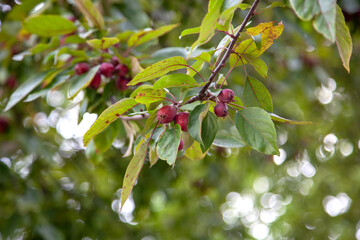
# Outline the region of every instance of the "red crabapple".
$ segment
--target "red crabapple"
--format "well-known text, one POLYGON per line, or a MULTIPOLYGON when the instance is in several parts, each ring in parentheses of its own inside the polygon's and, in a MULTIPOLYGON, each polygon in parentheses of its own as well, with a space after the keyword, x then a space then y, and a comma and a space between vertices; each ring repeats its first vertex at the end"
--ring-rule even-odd
POLYGON ((183 149, 183 141, 181 138, 181 140, 178 147, 178 151, 184 150, 183 149))
POLYGON ((223 89, 218 96, 219 101, 224 102, 222 103, 227 103, 231 102, 234 98, 234 92, 230 89, 223 89))
POLYGON ((177 114, 175 118, 175 124, 179 124, 181 128, 182 131, 188 131, 189 114, 190 113, 185 112, 181 112, 177 114))
POLYGON ((177 111, 175 107, 167 105, 168 106, 164 106, 158 111, 157 116, 157 118, 160 123, 168 123, 172 122, 175 118, 177 111))
POLYGON ((76 74, 79 75, 81 75, 89 71, 89 65, 87 63, 81 62, 83 63, 79 63, 75 65, 75 69, 74 69, 76 74))
POLYGON ((110 63, 102 63, 100 66, 99 71, 100 69, 100 73, 106 77, 111 77, 115 70, 114 66, 110 63))
POLYGON ((226 104, 222 102, 218 102, 214 108, 214 112, 216 116, 221 117, 226 117, 228 115, 227 106, 226 104))

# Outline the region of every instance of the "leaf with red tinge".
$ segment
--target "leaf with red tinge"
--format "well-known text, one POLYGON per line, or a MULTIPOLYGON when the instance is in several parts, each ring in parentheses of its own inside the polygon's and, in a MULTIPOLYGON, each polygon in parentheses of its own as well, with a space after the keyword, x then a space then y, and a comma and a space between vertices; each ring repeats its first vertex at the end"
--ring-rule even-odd
POLYGON ((155 102, 160 101, 165 99, 166 94, 165 90, 161 89, 142 89, 144 90, 140 90, 135 97, 135 99, 138 103, 145 104, 149 104, 155 102))
POLYGON ((269 113, 271 117, 272 120, 275 121, 282 123, 297 125, 306 125, 317 124, 317 123, 306 121, 299 121, 287 119, 279 116, 273 113, 269 113))
POLYGON ((128 84, 129 86, 139 84, 137 83, 145 82, 164 75, 171 71, 177 70, 188 66, 187 62, 183 58, 179 56, 174 56, 176 57, 171 57, 153 64, 145 69, 134 77, 128 84))
POLYGON ((114 37, 104 37, 101 39, 92 39, 87 41, 88 44, 92 47, 97 49, 101 49, 103 50, 108 48, 113 45, 117 44, 119 41, 119 39, 114 37))
POLYGON ((123 114, 131 109, 138 104, 134 99, 130 98, 125 98, 105 109, 90 128, 85 134, 83 138, 84 147, 88 145, 92 138, 104 130, 107 126, 118 118, 123 114))
POLYGON ((142 141, 138 146, 135 152, 134 156, 131 160, 127 168, 124 176, 123 185, 121 193, 121 209, 128 198, 131 192, 145 161, 146 156, 148 151, 147 147, 147 143, 143 140, 142 141))

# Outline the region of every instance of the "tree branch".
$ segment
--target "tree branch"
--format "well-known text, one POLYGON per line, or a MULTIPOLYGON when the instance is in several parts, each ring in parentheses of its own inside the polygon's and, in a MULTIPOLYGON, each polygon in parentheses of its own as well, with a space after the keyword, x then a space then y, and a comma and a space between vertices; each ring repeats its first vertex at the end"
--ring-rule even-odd
POLYGON ((211 84, 213 82, 220 71, 225 65, 226 62, 230 56, 238 38, 239 38, 240 34, 244 29, 246 25, 247 24, 254 13, 256 8, 261 0, 255 0, 253 4, 236 33, 231 41, 229 46, 222 59, 210 76, 207 82, 200 91, 198 95, 191 98, 186 102, 180 105, 183 105, 188 104, 199 100, 201 101, 209 97, 207 93, 207 91, 211 84))

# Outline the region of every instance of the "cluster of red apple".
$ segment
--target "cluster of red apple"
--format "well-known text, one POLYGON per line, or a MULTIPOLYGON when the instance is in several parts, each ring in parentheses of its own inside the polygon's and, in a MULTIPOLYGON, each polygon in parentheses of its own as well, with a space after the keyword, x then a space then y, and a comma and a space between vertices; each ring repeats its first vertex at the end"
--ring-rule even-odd
MULTIPOLYGON (((181 128, 182 131, 188 131, 189 113, 185 112, 183 112, 177 113, 177 111, 176 107, 170 105, 166 105, 159 109, 158 113, 157 114, 157 118, 159 122, 164 124, 171 123, 173 120, 175 124, 179 124, 181 128)), ((226 117, 228 114, 227 107, 226 103, 233 101, 234 97, 234 92, 230 89, 223 89, 218 96, 218 101, 214 108, 214 112, 216 116, 221 117, 226 117)), ((179 151, 183 149, 183 140, 181 139, 178 149, 179 151)))
MULTIPOLYGON (((160 108, 160 109, 157 114, 157 118, 159 122, 165 124, 174 121, 175 123, 180 125, 182 131, 188 131, 189 113, 185 112, 183 112, 177 113, 177 109, 173 106, 167 105, 160 108)), ((183 140, 181 139, 178 149, 179 151, 183 150, 183 140)))
POLYGON ((234 92, 230 89, 223 89, 219 94, 217 97, 219 101, 217 103, 214 108, 214 112, 216 116, 221 117, 226 117, 228 114, 228 108, 226 104, 232 102, 234 99, 234 92))
MULTIPOLYGON (((110 63, 106 62, 101 63, 99 70, 95 75, 90 84, 89 87, 93 89, 98 89, 101 83, 101 75, 108 78, 112 78, 113 76, 116 78, 115 83, 117 88, 121 91, 125 90, 128 88, 127 84, 131 79, 127 76, 129 72, 129 70, 127 66, 123 64, 120 63, 117 57, 113 57, 110 63)), ((90 67, 88 63, 83 62, 76 64, 76 65, 74 70, 76 75, 81 75, 89 71, 90 67)))

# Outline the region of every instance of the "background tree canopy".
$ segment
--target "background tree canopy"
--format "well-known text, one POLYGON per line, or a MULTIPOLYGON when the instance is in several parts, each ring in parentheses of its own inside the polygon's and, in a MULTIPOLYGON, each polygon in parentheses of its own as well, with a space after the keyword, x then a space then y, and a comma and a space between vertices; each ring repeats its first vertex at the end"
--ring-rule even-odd
MULTIPOLYGON (((216 137, 201 134, 202 144, 192 132, 188 139, 195 140, 192 146, 184 139, 185 150, 171 156, 159 146, 161 131, 155 131, 149 142, 149 157, 143 156, 144 165, 136 182, 136 171, 133 190, 120 212, 123 179, 135 151, 142 154, 150 134, 146 129, 156 129, 157 125, 143 118, 155 119, 158 97, 194 97, 204 85, 196 72, 181 70, 172 74, 171 87, 182 82, 190 89, 163 91, 170 84, 166 78, 151 85, 145 83, 137 87, 145 79, 136 76, 152 64, 160 62, 173 57, 186 58, 191 51, 193 59, 187 63, 200 71, 205 80, 210 77, 216 51, 227 30, 242 23, 254 1, 212 1, 192 0, 173 1, 157 0, 145 1, 141 0, 103 1, 77 0, 49 1, 35 0, 9 1, 0 3, 0 214, 0 239, 288 239, 360 239, 360 169, 359 160, 360 137, 359 112, 360 72, 360 4, 355 0, 338 1, 340 8, 336 8, 336 1, 312 1, 291 0, 287 1, 261 1, 245 30, 237 47, 241 48, 243 42, 250 40, 261 59, 244 49, 246 64, 241 64, 233 53, 218 79, 222 82, 233 65, 237 65, 226 80, 226 85, 251 108, 251 98, 246 89, 251 83, 271 93, 270 100, 255 108, 287 118, 317 123, 302 126, 275 122, 277 136, 272 155, 261 153, 239 135, 235 111, 229 107, 229 116, 224 119, 215 119, 212 101, 207 105, 184 105, 193 119, 204 118, 207 126, 218 126, 216 137), (83 137, 97 117, 108 107, 117 105, 120 101, 128 101, 126 107, 133 104, 132 112, 111 124, 84 147, 83 137), (323 29, 324 22, 346 22, 351 35, 353 52, 350 63, 346 32, 338 32, 346 25, 323 29), (118 58, 117 76, 97 75, 101 63, 114 61, 114 55, 118 58), (263 37, 268 33, 255 34, 262 22, 281 29, 276 30, 277 36, 263 37), (91 63, 89 71, 80 75, 76 66, 82 62, 91 63), (207 116, 190 114, 200 108, 207 108, 207 116), (264 46, 268 39, 274 40, 267 50, 264 46), (341 10, 345 19, 333 19, 330 15, 342 17, 341 10)), ((169 138, 180 141, 179 137, 169 133, 169 138)), ((235 105, 244 106, 239 98, 235 105)), ((181 132, 178 127, 168 130, 181 132)))

